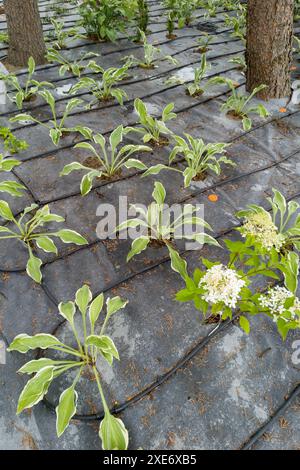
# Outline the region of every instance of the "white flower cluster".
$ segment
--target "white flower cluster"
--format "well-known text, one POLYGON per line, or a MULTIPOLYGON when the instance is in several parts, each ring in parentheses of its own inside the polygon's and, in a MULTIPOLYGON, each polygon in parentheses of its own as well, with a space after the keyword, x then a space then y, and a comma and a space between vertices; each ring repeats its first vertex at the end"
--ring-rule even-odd
POLYGON ((231 308, 235 308, 241 290, 245 285, 245 281, 241 279, 241 278, 235 270, 227 268, 225 265, 219 264, 208 269, 206 273, 199 283, 199 287, 204 287, 205 291, 204 298, 207 302, 214 304, 219 302, 223 302, 227 306, 231 308))
MULTIPOLYGON (((294 296, 294 294, 284 287, 276 286, 270 289, 266 295, 261 295, 259 298, 260 303, 263 308, 267 308, 273 316, 274 323, 278 321, 279 316, 287 321, 290 319, 284 317, 282 314, 288 310, 284 307, 286 300, 294 296)), ((291 319, 297 319, 297 311, 300 311, 300 299, 296 297, 295 298, 294 304, 290 307, 288 309, 291 319)))
POLYGON ((274 246, 277 251, 279 251, 283 245, 285 240, 283 235, 279 233, 276 226, 273 222, 270 214, 263 210, 260 212, 252 213, 247 216, 246 221, 241 229, 241 232, 244 237, 248 236, 252 236, 268 250, 271 250, 274 246))

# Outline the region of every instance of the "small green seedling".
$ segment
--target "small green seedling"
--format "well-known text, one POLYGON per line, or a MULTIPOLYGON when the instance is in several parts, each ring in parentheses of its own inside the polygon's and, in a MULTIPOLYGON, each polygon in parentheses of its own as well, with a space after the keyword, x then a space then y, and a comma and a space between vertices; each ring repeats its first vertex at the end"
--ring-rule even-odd
POLYGON ((195 50, 193 51, 198 52, 199 52, 202 54, 206 53, 209 49, 209 45, 212 41, 214 37, 215 36, 210 35, 207 33, 203 33, 203 34, 201 37, 197 38, 197 46, 195 50))
POLYGON ((67 102, 63 115, 60 120, 57 116, 55 99, 53 95, 47 90, 39 92, 39 94, 47 103, 50 107, 52 114, 53 119, 52 119, 46 123, 40 121, 32 116, 28 114, 19 114, 9 120, 12 122, 34 122, 41 125, 49 130, 49 135, 54 145, 58 145, 62 137, 67 133, 73 132, 77 130, 76 128, 69 128, 65 127, 65 122, 72 110, 82 104, 84 102, 82 100, 75 98, 72 99, 67 102))
POLYGON ((52 40, 51 48, 60 50, 67 48, 69 40, 80 39, 86 39, 86 36, 81 33, 79 33, 79 29, 77 28, 64 29, 64 23, 52 18, 51 22, 55 30, 51 32, 48 37, 52 40))
POLYGON ((266 85, 261 85, 255 88, 250 95, 246 95, 239 93, 236 89, 236 84, 232 80, 220 77, 215 78, 215 83, 223 84, 227 84, 231 90, 232 94, 227 100, 221 107, 221 111, 227 112, 227 115, 235 119, 241 119, 243 124, 243 129, 248 132, 252 127, 252 121, 249 115, 252 114, 257 114, 264 119, 268 117, 269 113, 263 104, 260 104, 252 106, 250 102, 254 96, 262 90, 266 88, 266 85))
POLYGON ((89 68, 91 62, 84 66, 84 61, 90 58, 95 57, 99 57, 99 54, 94 53, 90 52, 84 54, 78 59, 72 62, 65 57, 58 51, 54 49, 49 49, 47 53, 47 58, 48 62, 56 63, 60 63, 59 74, 60 76, 64 76, 67 72, 71 73, 76 77, 80 78, 83 71, 89 68))
POLYGON ((183 172, 184 180, 184 186, 188 187, 193 179, 203 179, 207 171, 210 170, 219 176, 221 172, 221 164, 225 164, 235 166, 234 162, 224 155, 229 144, 223 143, 213 143, 205 144, 202 139, 194 139, 190 134, 185 134, 185 139, 179 136, 174 136, 176 144, 171 153, 169 159, 169 164, 172 164, 178 155, 182 155, 184 158, 185 165, 187 165, 183 172), (220 158, 216 158, 218 154, 220 158))
POLYGON ((202 85, 202 80, 204 79, 206 75, 208 70, 210 69, 210 65, 207 65, 206 56, 207 55, 203 53, 200 67, 194 69, 194 82, 190 85, 188 86, 186 90, 188 95, 194 97, 200 96, 210 87, 214 85, 215 85, 215 77, 212 78, 207 80, 204 85, 203 83, 202 85))
POLYGON ((142 60, 137 59, 135 56, 128 56, 123 59, 129 61, 130 61, 132 65, 136 65, 142 68, 148 69, 152 69, 156 67, 156 63, 160 60, 167 60, 175 65, 179 62, 170 55, 165 56, 161 56, 161 49, 147 42, 147 38, 144 32, 140 30, 140 36, 143 43, 144 55, 144 59, 142 60))
POLYGON ((0 216, 10 225, 0 226, 0 240, 7 239, 15 239, 20 241, 26 246, 29 256, 26 269, 28 275, 37 283, 41 283, 42 279, 41 267, 42 265, 42 260, 34 254, 34 250, 39 249, 47 253, 52 253, 57 254, 57 248, 52 239, 54 237, 58 238, 65 243, 73 243, 77 245, 85 245, 88 243, 86 239, 76 232, 68 229, 63 229, 58 231, 52 232, 36 231, 49 223, 54 222, 60 223, 66 221, 62 216, 51 214, 48 204, 39 210, 37 205, 33 204, 25 209, 18 219, 15 218, 7 202, 0 200, 0 216), (15 228, 9 228, 12 224, 15 228))
POLYGON ((11 131, 8 127, 0 127, 0 140, 3 141, 4 149, 9 155, 12 155, 20 152, 27 149, 29 147, 28 143, 24 140, 21 140, 16 137, 11 131))
POLYGON ((149 8, 147 0, 137 0, 137 9, 138 7, 137 16, 137 32, 135 40, 139 43, 142 39, 140 32, 143 31, 146 35, 149 22, 149 8))
POLYGON ((16 75, 11 73, 9 74, 0 73, 0 79, 4 81, 10 85, 17 92, 12 95, 9 92, 8 95, 9 99, 16 104, 20 111, 23 107, 23 103, 28 102, 35 98, 40 90, 47 87, 52 87, 53 89, 53 84, 46 81, 39 82, 33 79, 32 77, 35 71, 35 61, 31 56, 28 61, 28 75, 24 87, 20 84, 19 80, 16 75))
POLYGON ((148 113, 147 108, 143 101, 136 97, 134 104, 135 111, 139 118, 140 127, 136 127, 130 128, 132 131, 137 132, 143 135, 143 143, 151 143, 155 145, 164 145, 168 143, 168 139, 164 136, 172 135, 172 131, 170 131, 166 125, 166 122, 176 118, 176 115, 173 111, 174 107, 174 103, 169 103, 163 110, 161 119, 154 118, 148 113))
POLYGON ((82 179, 80 188, 82 196, 88 194, 92 188, 93 180, 100 177, 111 178, 121 171, 123 166, 127 168, 140 168, 143 164, 138 160, 129 157, 138 152, 148 152, 153 151, 151 147, 140 145, 124 145, 118 149, 123 140, 124 136, 128 133, 127 129, 120 125, 111 133, 109 141, 109 149, 104 135, 98 134, 93 135, 91 130, 89 140, 93 143, 85 142, 76 144, 74 148, 81 148, 89 151, 94 158, 98 161, 99 169, 92 169, 77 162, 73 162, 65 166, 59 176, 65 176, 76 170, 86 172, 82 179), (99 145, 99 149, 94 147, 99 145))
POLYGON ((247 68, 246 61, 244 56, 237 56, 227 61, 230 63, 237 65, 239 70, 242 70, 240 71, 245 72, 247 68))
POLYGON ((154 186, 154 190, 152 194, 154 201, 149 205, 147 211, 140 206, 132 205, 131 207, 141 214, 141 218, 137 218, 129 219, 120 224, 116 229, 117 233, 131 228, 139 227, 141 235, 133 240, 130 251, 127 256, 127 262, 147 248, 152 242, 167 246, 171 257, 173 254, 172 242, 177 238, 198 242, 202 244, 206 243, 216 245, 218 245, 217 241, 212 237, 200 231, 199 232, 186 234, 185 230, 192 226, 203 229, 204 228, 211 230, 211 227, 201 218, 196 215, 198 209, 194 206, 190 204, 185 205, 179 216, 175 220, 171 221, 170 212, 165 206, 166 192, 164 186, 159 182, 155 182, 154 186))
POLYGON ((83 89, 87 89, 95 98, 95 100, 88 104, 88 109, 100 101, 107 101, 115 98, 121 106, 123 105, 123 101, 128 98, 126 92, 120 88, 114 86, 127 77, 128 77, 128 70, 131 64, 130 60, 120 68, 111 67, 105 70, 93 61, 91 61, 88 68, 95 73, 101 73, 101 81, 88 77, 81 78, 70 90, 70 94, 74 94, 83 89))

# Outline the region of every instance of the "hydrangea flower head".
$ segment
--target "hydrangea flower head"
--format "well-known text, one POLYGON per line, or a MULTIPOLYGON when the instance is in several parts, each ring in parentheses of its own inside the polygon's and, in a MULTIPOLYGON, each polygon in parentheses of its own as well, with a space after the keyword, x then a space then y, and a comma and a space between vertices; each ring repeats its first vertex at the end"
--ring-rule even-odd
POLYGON ((235 308, 240 294, 241 289, 245 286, 245 282, 235 270, 228 268, 221 264, 210 267, 199 283, 199 287, 204 287, 205 291, 203 296, 206 301, 213 304, 220 302, 222 302, 227 306, 231 308, 235 308))
POLYGON ((273 320, 276 322, 279 317, 288 320, 293 319, 297 319, 297 315, 300 320, 300 299, 297 297, 295 297, 294 304, 286 310, 285 305, 286 300, 294 296, 294 294, 284 287, 280 286, 276 286, 273 288, 269 289, 268 294, 259 296, 259 301, 262 307, 268 309, 273 316, 273 320), (283 314, 286 312, 289 313, 291 318, 285 318, 283 314))
POLYGON ((279 233, 277 227, 273 222, 271 216, 268 212, 262 210, 259 212, 254 212, 248 215, 244 224, 240 231, 244 237, 249 236, 253 237, 268 250, 271 250, 274 246, 277 251, 279 251, 283 245, 285 240, 283 235, 279 233))

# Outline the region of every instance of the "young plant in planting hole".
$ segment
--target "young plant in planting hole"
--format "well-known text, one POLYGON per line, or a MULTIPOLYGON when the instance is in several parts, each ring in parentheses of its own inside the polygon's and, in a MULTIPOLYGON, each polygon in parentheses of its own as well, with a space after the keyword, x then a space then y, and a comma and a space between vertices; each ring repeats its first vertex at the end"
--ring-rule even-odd
POLYGON ((35 71, 35 61, 31 56, 28 61, 28 74, 24 88, 20 83, 19 79, 15 74, 11 73, 8 74, 0 73, 0 79, 4 81, 8 84, 17 92, 11 95, 9 91, 7 94, 10 100, 16 104, 19 110, 23 108, 23 103, 28 102, 35 98, 38 92, 42 88, 49 87, 53 88, 53 84, 46 81, 39 82, 33 79, 32 77, 35 71))
POLYGON ((131 208, 142 216, 126 220, 116 228, 116 232, 120 232, 124 230, 140 228, 141 235, 133 240, 130 251, 127 256, 127 262, 135 256, 145 250, 149 245, 152 242, 167 246, 170 254, 173 253, 172 242, 176 239, 183 239, 198 242, 203 245, 205 243, 218 245, 217 241, 212 237, 199 230, 205 228, 211 231, 211 227, 201 218, 196 215, 198 210, 195 206, 188 204, 184 205, 180 214, 171 221, 171 210, 165 207, 166 192, 164 186, 159 182, 155 182, 154 186, 154 190, 152 194, 154 201, 149 205, 147 209, 137 205, 131 205, 131 208), (193 234, 192 229, 193 225, 197 227, 197 232, 193 234))
POLYGON ((215 36, 210 35, 207 33, 203 33, 203 34, 201 37, 197 38, 197 46, 194 52, 199 52, 202 54, 206 53, 209 49, 209 45, 212 41, 214 37, 215 36))
POLYGON ((99 54, 91 52, 86 53, 81 55, 80 58, 72 62, 70 61, 59 52, 54 49, 48 49, 47 56, 48 62, 57 63, 61 65, 59 69, 59 75, 64 76, 67 72, 71 73, 76 77, 80 78, 83 71, 90 67, 91 61, 86 66, 83 62, 92 57, 99 57, 99 54))
POLYGON ((267 118, 269 115, 269 113, 263 104, 251 105, 251 101, 256 94, 266 87, 266 85, 261 85, 255 88, 250 95, 244 95, 243 93, 239 93, 236 89, 236 84, 230 79, 225 78, 221 77, 216 77, 214 84, 226 84, 231 90, 232 94, 221 107, 221 111, 225 111, 228 115, 238 119, 242 119, 243 129, 248 132, 252 127, 252 121, 248 114, 257 114, 263 118, 267 118))
POLYGON ((4 149, 9 155, 12 155, 20 152, 27 149, 29 147, 28 143, 24 140, 18 139, 11 131, 8 127, 0 127, 0 140, 3 141, 4 149))
POLYGON ((123 138, 129 131, 120 124, 111 134, 109 140, 109 148, 104 136, 100 134, 93 134, 91 130, 89 140, 93 143, 85 142, 76 144, 74 148, 81 148, 89 151, 99 164, 99 169, 93 169, 78 162, 73 162, 65 166, 59 176, 64 176, 69 174, 74 171, 84 171, 85 173, 82 179, 80 187, 82 196, 88 194, 92 188, 93 180, 100 177, 110 178, 122 170, 123 166, 130 168, 140 168, 144 165, 138 160, 129 157, 138 152, 147 152, 152 151, 151 147, 140 145, 124 145, 118 149, 123 140, 123 138), (98 146, 97 150, 94 145, 98 146))
POLYGON ((235 64, 239 67, 237 68, 243 72, 245 72, 247 68, 246 61, 244 56, 237 56, 227 61, 230 63, 235 64))
MULTIPOLYGON (((221 173, 221 164, 235 165, 235 163, 224 155, 229 144, 223 143, 213 143, 205 144, 202 139, 196 139, 187 133, 184 138, 175 135, 174 137, 176 144, 169 157, 169 166, 173 163, 178 154, 184 157, 184 163, 186 167, 182 173, 184 177, 184 187, 190 186, 192 180, 196 180, 203 179, 206 175, 207 170, 211 170, 218 175, 221 173), (220 158, 216 158, 218 154, 220 158)), ((151 174, 155 174, 164 169, 173 169, 172 167, 159 164, 149 168, 143 175, 143 177, 151 174)), ((182 171, 177 169, 176 169, 176 171, 182 171)))
POLYGON ((79 32, 78 28, 72 28, 64 30, 64 23, 51 18, 51 22, 53 26, 54 30, 48 35, 49 39, 53 41, 50 48, 61 50, 67 48, 68 42, 75 39, 86 39, 86 36, 79 32))
POLYGON ((216 17, 217 12, 217 8, 221 6, 216 0, 200 0, 198 3, 198 7, 202 8, 206 10, 205 16, 205 19, 212 18, 216 17))
MULTIPOLYGON (((19 183, 14 181, 1 181, 0 184, 0 192, 8 193, 12 196, 19 197, 23 196, 23 191, 26 190, 26 187, 19 183)), ((3 172, 8 172, 8 173, 15 167, 21 164, 19 160, 11 158, 5 158, 1 153, 0 156, 0 173, 3 172)))
POLYGON ((137 0, 137 32, 135 40, 138 42, 142 41, 141 31, 145 33, 146 35, 149 22, 149 8, 147 0, 137 0))
POLYGON ((175 25, 175 21, 177 17, 177 16, 176 12, 172 11, 171 10, 168 14, 167 23, 167 38, 170 39, 174 39, 178 36, 175 34, 174 35, 175 25))
POLYGON ((202 95, 208 88, 214 85, 215 85, 215 77, 211 77, 213 78, 207 80, 205 84, 202 84, 202 80, 204 79, 206 75, 208 70, 211 68, 210 65, 207 65, 206 57, 206 53, 203 53, 200 67, 194 69, 194 82, 190 85, 187 87, 186 91, 188 95, 194 97, 202 95))
POLYGON ((175 10, 177 15, 178 21, 178 26, 179 28, 183 28, 185 26, 189 26, 191 23, 193 18, 192 16, 195 11, 197 7, 198 0, 176 0, 175 4, 173 7, 175 10))
POLYGON ((231 34, 232 37, 235 37, 239 39, 245 44, 246 42, 246 22, 247 24, 246 16, 247 10, 245 6, 239 3, 238 7, 235 12, 236 16, 229 15, 225 14, 225 25, 230 27, 234 30, 231 34))
POLYGON ((79 99, 75 98, 69 100, 66 105, 65 109, 61 118, 59 119, 57 115, 55 99, 54 97, 47 89, 38 93, 46 102, 49 106, 51 110, 53 119, 52 119, 45 123, 40 121, 32 116, 28 114, 19 114, 9 120, 12 122, 34 122, 41 125, 49 130, 49 135, 54 145, 58 145, 62 137, 67 133, 76 131, 76 128, 69 128, 65 127, 65 122, 74 108, 77 107, 83 103, 83 101, 79 99))
POLYGON ((60 314, 66 321, 74 337, 74 344, 66 344, 53 335, 41 333, 31 336, 24 334, 17 335, 9 346, 8 351, 13 352, 25 353, 38 348, 45 351, 53 350, 57 358, 42 357, 28 362, 17 371, 21 374, 34 375, 26 384, 20 395, 17 408, 17 415, 26 409, 30 409, 44 398, 54 380, 63 374, 73 374, 73 380, 70 386, 61 393, 56 410, 56 430, 58 438, 64 433, 76 412, 78 397, 76 389, 79 380, 85 379, 84 372, 88 370, 92 371, 97 385, 104 412, 104 419, 100 422, 99 433, 103 450, 126 450, 128 446, 128 433, 122 420, 112 415, 106 401, 101 382, 101 374, 98 370, 97 359, 100 355, 112 368, 114 359, 119 360, 119 353, 111 337, 106 334, 106 327, 111 317, 126 306, 128 302, 117 296, 106 300, 106 314, 100 329, 98 319, 103 309, 104 297, 103 292, 92 300, 92 293, 87 285, 83 285, 76 293, 75 300, 59 304, 58 308, 60 314), (83 331, 83 338, 82 340, 75 319, 77 308, 81 315, 81 327, 83 331))
POLYGON ((176 115, 173 111, 174 107, 174 103, 169 103, 163 110, 161 119, 158 119, 150 115, 144 102, 138 98, 136 98, 134 104, 135 111, 139 118, 140 127, 136 127, 128 128, 132 131, 137 132, 143 135, 143 143, 150 143, 156 145, 164 145, 168 143, 167 135, 173 135, 172 131, 170 131, 166 125, 166 122, 176 118, 176 115))
POLYGON ((226 152, 226 148, 231 144, 221 143, 211 143, 205 144, 203 140, 194 138, 191 135, 184 133, 185 139, 179 136, 174 136, 176 143, 169 157, 169 164, 172 164, 174 160, 178 155, 178 154, 183 156, 187 167, 183 172, 185 187, 189 186, 193 178, 200 178, 200 180, 208 169, 220 176, 221 171, 221 163, 225 164, 235 166, 234 162, 225 156, 226 152), (220 158, 216 158, 218 154, 220 158))
POLYGON ((90 61, 89 67, 93 72, 102 74, 101 81, 88 77, 81 78, 70 90, 70 94, 74 94, 83 89, 87 89, 95 98, 87 107, 89 108, 100 101, 107 101, 115 98, 121 106, 123 104, 123 100, 128 98, 126 92, 120 88, 115 87, 118 83, 128 77, 128 70, 131 65, 130 61, 126 62, 123 67, 119 68, 111 67, 105 70, 94 61, 90 61))
POLYGON ((40 283, 42 279, 41 267, 42 263, 41 259, 35 255, 35 251, 39 249, 47 253, 53 253, 57 254, 57 248, 52 238, 58 238, 65 243, 73 243, 77 245, 84 245, 88 243, 86 239, 76 232, 68 229, 62 229, 58 231, 50 232, 45 232, 40 230, 46 225, 52 222, 62 223, 66 220, 58 215, 50 213, 49 205, 47 205, 39 209, 37 205, 33 204, 25 209, 19 217, 15 218, 7 202, 0 200, 0 216, 9 223, 4 226, 0 226, 0 240, 9 239, 14 239, 18 240, 24 244, 28 251, 29 256, 26 269, 27 273, 35 282, 40 283))
POLYGON ((148 43, 147 38, 144 32, 140 30, 140 36, 143 43, 144 55, 144 59, 142 60, 138 59, 134 56, 128 56, 123 59, 130 62, 133 65, 137 65, 142 68, 149 69, 155 68, 157 61, 162 60, 160 61, 167 60, 174 64, 178 64, 178 61, 169 55, 165 56, 161 56, 161 49, 152 45, 152 44, 148 43))

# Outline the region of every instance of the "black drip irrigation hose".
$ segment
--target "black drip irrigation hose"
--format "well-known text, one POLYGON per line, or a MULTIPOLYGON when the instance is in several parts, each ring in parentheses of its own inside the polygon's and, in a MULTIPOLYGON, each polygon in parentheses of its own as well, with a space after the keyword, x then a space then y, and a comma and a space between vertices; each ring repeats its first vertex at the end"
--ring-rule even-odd
MULTIPOLYGON (((149 81, 149 80, 153 81, 162 79, 170 74, 200 63, 200 59, 198 59, 185 65, 182 65, 168 69, 168 70, 149 77, 139 78, 122 82, 122 86, 128 86, 149 81)), ((188 80, 183 84, 177 84, 163 88, 158 91, 145 95, 140 98, 143 99, 171 90, 175 88, 182 87, 194 81, 192 80, 188 80)), ((91 109, 75 112, 69 115, 71 117, 91 111, 102 110, 120 106, 119 103, 113 103, 103 106, 95 106, 91 109)), ((91 96, 92 99, 92 92, 83 92, 77 93, 74 95, 67 95, 56 99, 56 103, 61 103, 68 100, 73 97, 79 98, 91 96)), ((208 59, 211 61, 220 59, 224 57, 230 57, 244 51, 244 48, 235 52, 230 52, 225 54, 212 56, 208 59)), ((220 73, 228 73, 232 71, 238 70, 238 66, 232 66, 220 72, 209 75, 205 78, 207 80, 213 77, 220 75, 220 73)), ((25 112, 47 108, 48 104, 43 102, 29 108, 22 109, 21 111, 25 112)), ((74 77, 67 77, 51 81, 59 86, 62 82, 67 81, 74 80, 74 77)), ((36 127, 39 123, 32 123, 25 126, 15 126, 14 131, 30 127, 36 127)), ((0 117, 13 116, 19 111, 15 110, 12 110, 0 114, 0 117)), ((173 57, 196 47, 194 45, 186 49, 173 54, 172 57, 173 57)), ((88 77, 97 76, 97 73, 86 73, 81 75, 84 77, 88 77)), ((135 100, 132 99, 124 101, 124 106, 129 105, 135 100)), ((135 66, 128 69, 131 70, 138 69, 140 66, 135 66)), ((40 121, 42 124, 50 121, 45 119, 40 121)), ((8 90, 9 94, 14 90, 8 90)), ((58 115, 58 119, 63 116, 58 115)), ((234 43, 238 41, 231 41, 234 43)), ((223 42, 218 44, 224 44, 223 42)), ((244 84, 243 82, 240 86, 244 84)))
MULTIPOLYGON (((123 85, 128 86, 149 81, 159 80, 174 72, 187 68, 200 62, 200 58, 187 64, 171 68, 164 72, 152 76, 124 82, 123 85)), ((69 118, 75 117, 95 111, 101 111, 112 108, 116 108, 120 106, 119 102, 114 102, 110 104, 102 105, 100 100, 100 105, 94 106, 90 109, 80 109, 82 110, 72 112, 69 116, 69 118)), ((153 96, 155 96, 173 89, 182 87, 189 83, 193 83, 193 80, 189 80, 182 84, 175 84, 171 86, 162 87, 159 91, 152 92, 142 96, 139 98, 144 100, 153 96)), ((67 95, 56 99, 57 104, 58 103, 68 102, 71 97, 81 98, 86 97, 93 97, 92 92, 82 92, 72 95, 67 95)), ((40 123, 33 122, 29 124, 13 127, 14 132, 25 129, 36 127, 41 123, 43 124, 48 123, 51 119, 43 119, 38 122, 40 123)), ((210 79, 223 73, 227 73, 238 70, 238 66, 232 66, 223 71, 218 72, 207 76, 206 80, 210 79)), ((208 59, 211 61, 225 57, 229 57, 245 50, 241 48, 241 50, 220 55, 213 56, 208 59)), ((41 103, 28 109, 24 109, 21 111, 27 112, 41 109, 49 107, 47 103, 41 103)), ((218 97, 219 95, 214 95, 200 102, 192 104, 186 109, 189 109, 207 102, 218 97)), ((16 109, 0 114, 0 117, 13 116, 19 112, 16 109)), ((134 101, 134 99, 129 99, 123 102, 123 107, 130 106, 134 101)), ((220 94, 220 96, 228 94, 232 91, 230 89, 220 94)), ((242 81, 236 89, 244 85, 246 81, 242 81)), ((58 120, 63 117, 63 113, 57 115, 58 120)), ((69 77, 58 82, 72 79, 69 77)), ((133 66, 131 70, 139 68, 137 66, 133 66)), ((85 74, 85 76, 90 76, 96 74, 85 74)), ((176 113, 182 112, 180 108, 176 113)), ((180 51, 179 54, 186 51, 180 51)), ((176 52, 173 56, 177 55, 176 52)))
MULTIPOLYGON (((209 186, 198 191, 177 201, 178 204, 181 204, 202 194, 208 191, 218 188, 247 176, 258 173, 267 169, 278 166, 299 153, 300 150, 298 150, 285 157, 279 162, 275 162, 265 166, 262 168, 245 173, 241 175, 218 182, 213 185, 209 186)), ((103 243, 103 240, 96 240, 86 245, 76 248, 72 251, 64 254, 44 263, 43 263, 42 267, 44 267, 58 261, 65 259, 74 254, 84 250, 89 249, 96 245, 103 243)), ((0 273, 18 273, 25 272, 27 268, 0 268, 0 273)), ((230 233, 234 228, 233 228, 220 233, 215 236, 216 240, 220 238, 226 233, 230 233)), ((155 263, 145 270, 151 269, 156 267, 166 260, 162 260, 161 262, 155 263)), ((300 194, 300 193, 297 193, 287 200, 296 199, 300 194)), ((136 172, 135 174, 123 179, 123 181, 132 177, 136 176, 136 172)), ((58 200, 62 200, 74 196, 64 197, 58 200)), ((144 269, 138 273, 133 274, 137 275, 144 272, 144 269)), ((100 188, 97 187, 92 190, 95 191, 100 188)), ((33 201, 40 205, 35 199, 33 201)), ((121 282, 125 282, 129 279, 126 279, 121 282)), ((56 200, 49 202, 56 202, 56 200)), ((185 252, 179 253, 184 254, 185 252)), ((103 187, 103 185, 99 187, 103 187)))
POLYGON ((264 425, 253 434, 250 438, 241 448, 241 450, 250 450, 264 434, 277 420, 287 409, 291 404, 300 394, 300 385, 299 383, 289 396, 279 407, 276 411, 264 425))
MULTIPOLYGON (((229 327, 238 316, 237 314, 233 319, 220 324, 187 354, 173 367, 166 373, 161 375, 151 384, 133 397, 119 405, 112 408, 111 412, 117 414, 123 411, 133 404, 139 401, 148 395, 153 391, 172 377, 176 372, 182 368, 200 352, 215 336, 229 327)), ((279 415, 285 411, 289 405, 300 393, 300 386, 299 384, 286 401, 280 406, 276 412, 265 425, 256 432, 242 448, 244 450, 250 449, 255 443, 273 423, 279 415)), ((262 169, 240 175, 219 184, 225 184, 233 180, 241 178, 273 166, 279 165, 292 156, 300 151, 295 151, 294 153, 286 157, 279 162, 273 163, 262 169)), ((85 415, 75 415, 74 419, 83 420, 81 421, 99 420, 103 418, 103 413, 98 413, 85 415)), ((57 306, 57 300, 52 294, 43 281, 41 286, 49 299, 57 306)), ((144 270, 148 271, 170 260, 167 258, 144 270)), ((47 399, 43 399, 45 404, 51 411, 55 411, 54 407, 47 399)), ((65 319, 55 328, 57 329, 65 323, 65 319)), ((144 271, 133 274, 130 278, 143 273, 144 271)), ((203 192, 213 188, 211 187, 200 190, 203 192)), ((1 331, 0 333, 8 345, 8 342, 1 331)), ((18 270, 10 271, 6 270, 3 272, 21 272, 18 270)), ((124 279, 117 284, 122 284, 127 281, 124 279)), ((67 254, 59 259, 66 258, 67 254)), ((230 233, 233 229, 226 231, 230 233)), ((109 287, 105 290, 108 290, 113 287, 109 287)), ((195 197, 194 194, 189 197, 195 197)), ((237 137, 242 137, 246 134, 237 137)), ((293 195, 293 198, 298 197, 293 195)), ((83 248, 89 248, 90 246, 83 248)), ((32 193, 30 194, 34 197, 32 193)))
MULTIPOLYGON (((110 412, 113 414, 118 414, 126 410, 130 406, 136 403, 146 397, 161 385, 162 385, 181 369, 190 361, 216 336, 227 329, 232 322, 237 318, 233 316, 232 320, 227 320, 222 323, 203 339, 173 367, 167 372, 158 377, 155 381, 138 393, 118 406, 111 408, 110 412)), ((103 412, 99 413, 89 414, 77 414, 72 418, 82 421, 102 420, 104 416, 103 412)), ((48 400, 44 397, 43 402, 47 408, 54 412, 55 412, 55 406, 48 400)))

